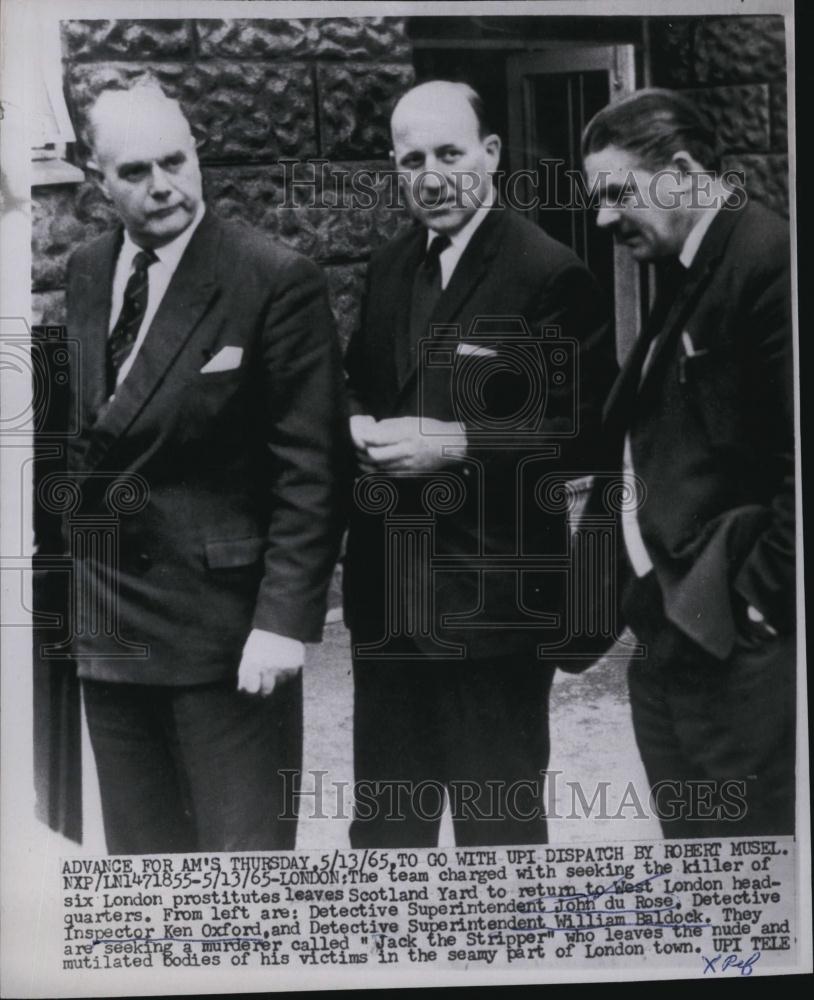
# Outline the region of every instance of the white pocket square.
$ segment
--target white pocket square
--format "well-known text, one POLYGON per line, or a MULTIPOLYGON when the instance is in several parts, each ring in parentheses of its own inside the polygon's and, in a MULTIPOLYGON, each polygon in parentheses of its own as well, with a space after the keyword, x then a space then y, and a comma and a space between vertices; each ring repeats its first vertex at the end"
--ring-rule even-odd
POLYGON ((205 374, 232 370, 238 368, 242 360, 243 350, 241 347, 231 346, 225 346, 206 363, 200 371, 201 374, 205 374))
POLYGON ((493 357, 497 355, 497 351, 491 348, 464 342, 460 342, 457 346, 457 353, 464 355, 470 355, 486 357, 493 357))

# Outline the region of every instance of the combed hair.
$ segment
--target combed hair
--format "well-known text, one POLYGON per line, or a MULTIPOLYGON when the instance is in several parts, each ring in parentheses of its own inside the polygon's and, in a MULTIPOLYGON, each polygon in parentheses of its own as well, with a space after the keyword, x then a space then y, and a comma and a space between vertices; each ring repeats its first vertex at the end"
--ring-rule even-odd
POLYGON ((671 90, 654 88, 636 91, 625 98, 600 110, 588 123, 582 137, 582 158, 611 146, 616 147, 634 155, 646 169, 657 170, 668 166, 675 152, 685 150, 703 167, 709 170, 719 170, 720 161, 715 134, 705 122, 694 103, 682 94, 671 90))
POLYGON ((476 117, 479 131, 479 137, 482 139, 491 134, 493 130, 487 115, 485 104, 482 98, 478 92, 468 84, 463 84, 466 88, 466 97, 476 117))

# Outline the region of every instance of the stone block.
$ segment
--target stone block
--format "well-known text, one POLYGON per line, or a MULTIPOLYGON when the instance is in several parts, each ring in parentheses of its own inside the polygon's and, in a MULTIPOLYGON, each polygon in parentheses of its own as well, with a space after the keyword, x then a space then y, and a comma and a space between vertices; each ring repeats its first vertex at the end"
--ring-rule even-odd
POLYGON ((695 85, 769 81, 785 75, 785 39, 783 18, 779 16, 747 16, 734 15, 725 17, 682 18, 654 17, 649 19, 652 53, 651 61, 654 86, 685 87, 695 85))
POLYGON ((275 166, 257 166, 253 167, 207 167, 203 168, 204 195, 208 204, 224 218, 241 218, 247 221, 254 219, 254 224, 261 228, 268 228, 267 215, 278 209, 283 202, 282 177, 280 169, 275 166))
POLYGON ((393 17, 358 17, 354 18, 334 18, 318 19, 313 22, 317 30, 317 39, 313 54, 320 58, 379 61, 385 59, 392 62, 402 60, 406 62, 410 60, 412 48, 406 33, 406 19, 393 17))
POLYGON ((65 272, 68 259, 76 249, 116 223, 115 216, 94 185, 88 182, 76 188, 64 186, 37 189, 32 208, 32 286, 35 291, 64 288, 65 272))
POLYGON ((61 291, 47 291, 32 294, 31 313, 33 324, 49 325, 64 324, 66 320, 66 312, 65 293, 61 291))
POLYGON ((747 85, 691 90, 685 92, 694 102, 717 137, 719 150, 726 153, 740 151, 769 152, 771 147, 769 101, 770 103, 769 84, 747 85))
POLYGON ((239 58, 243 59, 292 58, 349 59, 355 60, 409 59, 410 47, 405 31, 405 18, 359 17, 355 18, 293 19, 276 18, 263 20, 247 19, 197 21, 195 25, 199 40, 199 50, 202 58, 239 58))
POLYGON ((724 158, 723 166, 725 170, 737 170, 743 174, 745 188, 749 196, 787 217, 789 213, 789 186, 788 157, 784 155, 739 154, 724 158))
POLYGON ((310 215, 319 237, 317 259, 324 261, 366 260, 373 250, 396 235, 407 223, 404 216, 386 211, 355 209, 335 210, 310 210, 310 215))
POLYGON ((414 81, 414 72, 410 65, 394 63, 383 63, 375 65, 331 63, 318 65, 317 78, 320 114, 321 154, 330 159, 361 159, 386 156, 390 148, 389 118, 394 102, 414 81))
POLYGON ((294 174, 287 175, 282 167, 206 168, 204 172, 207 200, 223 218, 239 219, 263 229, 293 248, 321 262, 365 260, 376 246, 395 235, 407 222, 406 214, 398 205, 389 187, 390 174, 377 188, 375 183, 378 177, 376 164, 327 164, 311 174, 300 164, 294 174), (363 170, 368 176, 368 181, 355 192, 354 186, 363 170), (298 186, 290 182, 290 176, 301 181, 314 180, 314 186, 303 182, 298 186))
POLYGON ((314 156, 316 147, 312 77, 309 66, 211 61, 191 66, 178 63, 118 63, 76 64, 70 72, 70 90, 74 105, 81 119, 94 98, 104 89, 123 87, 149 70, 171 97, 178 99, 190 121, 199 144, 199 154, 202 160, 231 158, 244 159, 314 156))
POLYGON ((220 58, 262 59, 271 58, 295 58, 311 54, 316 40, 316 33, 312 21, 295 18, 272 18, 268 19, 236 19, 200 20, 195 23, 200 54, 203 59, 220 58))
POLYGON ((251 158, 310 157, 317 154, 313 80, 310 67, 302 64, 219 62, 200 62, 197 69, 200 88, 200 101, 193 118, 205 138, 201 150, 202 158, 251 158))
POLYGON ((728 83, 772 80, 785 75, 786 68, 784 23, 781 16, 736 16, 701 18, 697 25, 691 59, 692 78, 699 83, 728 83))
POLYGON ((68 20, 61 22, 63 50, 70 60, 148 59, 161 58, 175 59, 193 56, 190 22, 182 20, 136 20, 130 19, 106 20, 68 20))
POLYGON ((347 347, 350 337, 359 324, 361 304, 366 268, 365 264, 358 263, 347 265, 325 267, 329 296, 343 353, 347 347))

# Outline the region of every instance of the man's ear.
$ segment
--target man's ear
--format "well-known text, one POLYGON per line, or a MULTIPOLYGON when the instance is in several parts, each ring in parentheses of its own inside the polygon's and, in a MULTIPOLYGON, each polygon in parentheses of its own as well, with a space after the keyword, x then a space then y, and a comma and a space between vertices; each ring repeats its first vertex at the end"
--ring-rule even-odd
POLYGON ((492 134, 487 136, 482 140, 484 148, 489 156, 493 159, 496 168, 499 161, 502 145, 500 137, 496 134, 492 134))
POLYGON ((671 164, 672 168, 678 171, 683 179, 693 173, 705 172, 703 167, 687 150, 679 150, 672 155, 671 160, 671 164))
POLYGON ((92 157, 86 161, 85 166, 94 184, 100 191, 106 200, 111 200, 106 184, 103 172, 96 161, 92 157))

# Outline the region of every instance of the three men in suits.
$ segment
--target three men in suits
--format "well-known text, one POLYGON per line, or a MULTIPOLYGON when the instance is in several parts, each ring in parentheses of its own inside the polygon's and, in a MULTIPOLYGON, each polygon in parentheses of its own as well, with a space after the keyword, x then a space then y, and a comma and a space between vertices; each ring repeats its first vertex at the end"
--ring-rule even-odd
POLYGON ((320 640, 326 595, 346 512, 347 417, 337 342, 322 276, 315 265, 246 227, 221 221, 203 204, 200 168, 190 127, 177 104, 151 84, 103 92, 89 112, 93 172, 123 224, 75 253, 69 265, 68 324, 81 349, 72 387, 81 410, 81 430, 69 458, 71 474, 81 489, 81 524, 93 525, 118 516, 117 539, 107 550, 80 542, 74 573, 74 644, 100 784, 107 844, 112 853, 293 848, 296 824, 292 798, 301 756, 303 643, 320 640))
POLYGON ((629 678, 635 732, 664 831, 669 836, 725 836, 792 833, 794 828, 795 532, 793 386, 788 227, 782 218, 721 183, 712 136, 687 98, 668 91, 641 91, 599 112, 584 131, 583 150, 589 187, 599 192, 598 226, 609 229, 637 260, 654 262, 660 272, 658 294, 649 320, 616 383, 604 413, 607 446, 620 468, 643 484, 644 503, 622 521, 620 558, 626 567, 621 614, 647 648, 646 657, 631 662, 629 678))
POLYGON ((345 616, 351 631, 355 688, 354 743, 356 810, 350 833, 352 846, 434 846, 446 792, 459 844, 535 843, 546 840, 541 788, 549 753, 547 706, 554 665, 537 657, 537 644, 563 622, 567 574, 546 568, 545 558, 568 552, 566 513, 543 509, 536 489, 545 476, 575 476, 594 467, 601 404, 614 373, 613 347, 603 304, 593 278, 571 251, 498 203, 491 175, 498 167, 501 140, 485 125, 480 97, 464 84, 436 81, 413 88, 399 100, 391 119, 394 161, 416 226, 375 253, 369 265, 362 320, 346 355, 358 471, 345 564, 345 616))

